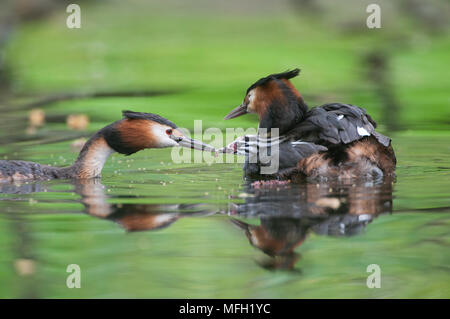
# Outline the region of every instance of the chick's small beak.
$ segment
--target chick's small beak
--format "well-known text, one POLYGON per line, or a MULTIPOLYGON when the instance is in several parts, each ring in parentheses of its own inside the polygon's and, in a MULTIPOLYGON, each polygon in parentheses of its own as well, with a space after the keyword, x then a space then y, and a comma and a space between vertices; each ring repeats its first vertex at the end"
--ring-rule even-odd
POLYGON ((189 138, 185 136, 177 136, 171 135, 170 137, 180 145, 180 146, 204 151, 214 152, 217 150, 212 146, 193 139, 189 138))
POLYGON ((243 115, 247 113, 247 105, 243 104, 241 104, 230 112, 224 119, 226 120, 238 117, 239 116, 243 115))
POLYGON ((233 142, 226 146, 216 150, 216 153, 222 153, 237 154, 237 148, 238 146, 236 142, 233 142))

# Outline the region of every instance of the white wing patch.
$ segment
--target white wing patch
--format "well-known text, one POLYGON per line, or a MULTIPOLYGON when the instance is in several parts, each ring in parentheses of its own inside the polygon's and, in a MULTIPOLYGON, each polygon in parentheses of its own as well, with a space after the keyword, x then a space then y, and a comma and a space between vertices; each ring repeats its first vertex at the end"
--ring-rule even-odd
POLYGON ((370 136, 370 134, 367 130, 362 127, 357 127, 357 131, 360 136, 370 136))
POLYGON ((161 214, 156 216, 155 220, 156 224, 161 224, 165 223, 170 222, 170 221, 178 218, 177 214, 171 214, 167 213, 165 214, 161 214))
POLYGON ((337 119, 340 120, 345 116, 342 114, 341 114, 337 116, 337 119))
POLYGON ((290 143, 292 144, 290 145, 298 145, 309 144, 311 143, 299 141, 295 141, 290 143))

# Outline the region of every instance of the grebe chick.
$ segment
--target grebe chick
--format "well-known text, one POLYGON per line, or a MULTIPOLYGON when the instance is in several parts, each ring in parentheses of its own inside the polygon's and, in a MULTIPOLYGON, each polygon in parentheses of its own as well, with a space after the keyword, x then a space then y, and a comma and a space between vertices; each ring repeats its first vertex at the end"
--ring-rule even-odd
POLYGON ((33 180, 64 179, 83 179, 99 177, 107 159, 113 152, 130 155, 146 148, 162 148, 179 146, 212 152, 216 151, 212 146, 186 137, 177 127, 174 123, 156 114, 128 111, 123 111, 123 119, 115 122, 103 128, 96 133, 86 142, 74 164, 68 167, 54 167, 26 161, 6 160, 0 160, 0 182, 7 182, 33 180))
MULTIPOLYGON (((277 172, 270 177, 281 178, 293 178, 297 176, 304 176, 312 178, 326 179, 335 178, 339 179, 364 178, 368 177, 378 179, 383 176, 393 176, 395 171, 396 159, 391 143, 391 139, 375 131, 376 124, 363 108, 348 104, 331 103, 309 109, 298 91, 289 80, 299 74, 299 68, 294 70, 276 74, 272 74, 257 81, 248 88, 243 103, 229 113, 224 119, 231 119, 249 113, 257 114, 259 119, 258 134, 256 141, 262 138, 276 140, 271 144, 279 149, 279 167, 277 172), (279 137, 271 136, 271 129, 278 129, 279 137)), ((218 152, 244 154, 248 157, 249 151, 258 154, 258 158, 262 154, 259 148, 262 143, 248 142, 249 136, 244 139, 239 139, 218 152)), ((245 175, 250 176, 261 175, 261 168, 266 165, 257 159, 255 164, 246 160, 244 167, 245 175)))

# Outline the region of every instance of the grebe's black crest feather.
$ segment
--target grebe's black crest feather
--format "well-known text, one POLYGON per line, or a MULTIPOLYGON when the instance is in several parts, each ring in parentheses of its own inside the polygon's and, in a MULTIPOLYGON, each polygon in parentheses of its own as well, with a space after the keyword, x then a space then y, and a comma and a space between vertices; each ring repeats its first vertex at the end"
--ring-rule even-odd
POLYGON ((297 69, 290 70, 280 73, 272 74, 266 77, 260 79, 253 84, 247 89, 247 93, 251 90, 259 86, 261 86, 275 79, 290 79, 297 76, 300 72, 300 69, 296 68, 297 69))
POLYGON ((167 119, 156 114, 151 113, 137 112, 132 111, 128 110, 126 110, 122 111, 122 113, 125 118, 132 119, 144 119, 149 120, 165 125, 169 126, 175 129, 177 126, 172 122, 167 119))

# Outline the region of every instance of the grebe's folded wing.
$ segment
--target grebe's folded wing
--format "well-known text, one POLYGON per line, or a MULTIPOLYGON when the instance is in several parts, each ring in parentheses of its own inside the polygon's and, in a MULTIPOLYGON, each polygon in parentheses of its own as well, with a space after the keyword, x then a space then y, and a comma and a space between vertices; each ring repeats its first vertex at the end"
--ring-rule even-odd
POLYGON ((322 151, 326 151, 327 149, 326 147, 312 143, 300 141, 287 141, 280 144, 279 149, 280 154, 279 159, 279 167, 282 169, 286 168, 295 167, 300 160, 308 157, 315 153, 322 151))
POLYGON ((295 141, 291 142, 292 147, 296 154, 298 154, 301 158, 305 158, 315 153, 322 151, 327 151, 327 147, 320 145, 308 142, 300 141, 295 141))
POLYGON ((312 108, 306 115, 305 119, 292 130, 290 134, 302 140, 319 144, 347 144, 360 139, 366 136, 374 136, 381 143, 385 146, 389 146, 390 139, 375 131, 376 125, 375 121, 368 115, 364 109, 350 104, 332 103, 312 108))

